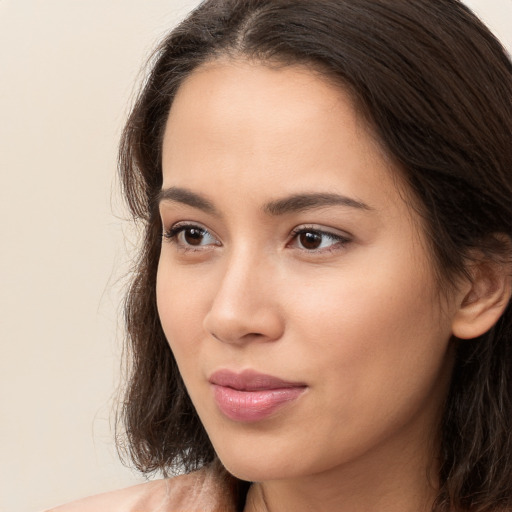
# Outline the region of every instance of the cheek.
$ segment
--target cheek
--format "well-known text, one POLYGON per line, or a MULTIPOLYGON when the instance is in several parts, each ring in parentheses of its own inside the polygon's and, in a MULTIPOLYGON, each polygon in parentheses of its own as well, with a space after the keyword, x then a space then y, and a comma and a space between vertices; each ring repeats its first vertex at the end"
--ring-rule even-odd
MULTIPOLYGON (((163 329, 169 343, 174 352, 175 347, 180 345, 185 338, 189 338, 193 335, 194 327, 197 323, 197 294, 191 293, 187 282, 180 273, 172 272, 166 264, 161 259, 158 269, 156 287, 156 293, 158 312, 163 329)), ((184 346, 192 347, 191 342, 184 346)))
POLYGON ((412 388, 425 386, 442 365, 450 336, 451 326, 448 317, 443 317, 430 275, 418 264, 410 264, 414 259, 408 259, 395 252, 389 252, 389 258, 383 249, 371 262, 359 261, 360 268, 350 262, 328 278, 306 279, 307 286, 294 286, 296 291, 288 300, 290 336, 297 341, 293 357, 299 361, 315 361, 320 375, 329 372, 331 380, 344 383, 341 387, 357 394, 373 389, 375 401, 368 392, 368 399, 375 403, 388 391, 408 393, 412 388))
POLYGON ((332 452, 338 446, 352 445, 355 450, 359 450, 361 439, 375 443, 416 416, 433 412, 442 399, 449 369, 446 365, 449 329, 445 322, 432 323, 438 315, 435 299, 427 292, 427 282, 420 282, 419 276, 410 285, 409 275, 395 280, 396 288, 390 288, 388 280, 375 273, 366 279, 346 277, 343 282, 327 283, 317 289, 310 288, 305 292, 294 296, 295 311, 292 337, 295 341, 293 349, 294 364, 310 378, 316 397, 316 408, 311 410, 311 420, 333 441, 332 452))
POLYGON ((407 332, 426 333, 439 321, 438 302, 431 290, 431 283, 423 277, 421 272, 404 268, 394 268, 390 265, 380 268, 362 265, 360 269, 348 265, 323 276, 306 276, 294 285, 292 278, 288 279, 288 290, 293 290, 288 297, 283 297, 291 316, 300 324, 302 332, 306 330, 310 339, 344 339, 349 335, 374 346, 380 339, 397 340, 406 336, 407 332))
POLYGON ((188 363, 195 365, 204 340, 203 322, 214 294, 214 280, 206 277, 202 272, 196 270, 176 268, 164 259, 161 259, 158 269, 156 287, 156 294, 158 311, 163 330, 176 359, 182 373, 186 373, 188 363))

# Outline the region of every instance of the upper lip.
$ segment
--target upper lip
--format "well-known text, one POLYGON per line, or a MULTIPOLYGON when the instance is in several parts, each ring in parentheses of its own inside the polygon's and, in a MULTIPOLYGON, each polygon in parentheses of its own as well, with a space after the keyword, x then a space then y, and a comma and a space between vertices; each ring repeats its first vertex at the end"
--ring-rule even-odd
POLYGON ((287 388, 302 387, 306 387, 305 383, 287 381, 273 376, 260 373, 253 370, 245 370, 241 372, 236 372, 224 369, 213 373, 208 380, 212 384, 242 391, 257 391, 287 388))

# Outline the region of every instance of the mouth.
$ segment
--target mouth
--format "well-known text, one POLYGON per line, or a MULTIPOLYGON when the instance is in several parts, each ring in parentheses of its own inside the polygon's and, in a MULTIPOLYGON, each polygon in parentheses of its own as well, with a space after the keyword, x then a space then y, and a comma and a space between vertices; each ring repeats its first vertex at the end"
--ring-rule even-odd
POLYGON ((213 392, 214 399, 221 413, 231 420, 241 422, 255 422, 264 420, 283 407, 299 398, 307 388, 306 384, 299 382, 291 382, 272 376, 263 374, 250 370, 238 373, 227 370, 220 370, 211 375, 209 379, 213 392))

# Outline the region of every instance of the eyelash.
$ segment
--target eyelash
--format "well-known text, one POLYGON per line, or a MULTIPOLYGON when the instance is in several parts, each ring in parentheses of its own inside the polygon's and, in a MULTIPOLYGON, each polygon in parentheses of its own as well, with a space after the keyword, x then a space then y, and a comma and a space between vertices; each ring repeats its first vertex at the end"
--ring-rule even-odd
MULTIPOLYGON (((307 234, 311 234, 334 241, 328 247, 312 249, 308 249, 304 247, 296 247, 300 250, 312 254, 316 253, 333 252, 343 248, 352 240, 347 236, 340 235, 332 232, 316 228, 316 227, 301 226, 291 231, 291 240, 287 244, 297 243, 298 237, 307 234)), ((205 234, 215 238, 207 229, 199 225, 190 223, 186 224, 176 224, 169 229, 163 232, 163 239, 179 247, 183 251, 190 251, 195 252, 205 250, 210 244, 194 246, 189 244, 183 243, 178 240, 179 235, 189 229, 193 229, 198 231, 204 236, 205 234)), ((219 246, 222 244, 218 243, 212 245, 219 246)))

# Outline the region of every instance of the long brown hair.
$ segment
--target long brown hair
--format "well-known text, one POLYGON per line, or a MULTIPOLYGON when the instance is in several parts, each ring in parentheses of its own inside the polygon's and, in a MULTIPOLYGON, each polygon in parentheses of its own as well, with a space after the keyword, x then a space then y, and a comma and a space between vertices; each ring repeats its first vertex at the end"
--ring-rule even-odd
MULTIPOLYGON (((511 260, 509 240, 512 236, 512 63, 500 43, 468 8, 456 0, 206 0, 166 37, 155 53, 152 68, 125 127, 120 148, 120 169, 124 193, 134 218, 145 223, 145 236, 125 307, 131 370, 122 412, 131 458, 142 472, 161 470, 166 474, 176 468, 195 469, 214 460, 215 452, 191 403, 159 321, 156 304, 155 286, 162 231, 154 200, 162 184, 161 151, 163 132, 172 101, 183 80, 200 65, 221 55, 292 64, 309 64, 350 91, 356 106, 375 131, 383 147, 404 171, 405 178, 418 203, 440 279, 448 286, 452 278, 465 272, 468 253, 476 247, 490 257, 511 260)), ((502 317, 490 331, 477 339, 458 342, 455 367, 441 427, 440 490, 434 510, 495 511, 512 507, 512 311, 510 303, 502 317)))

